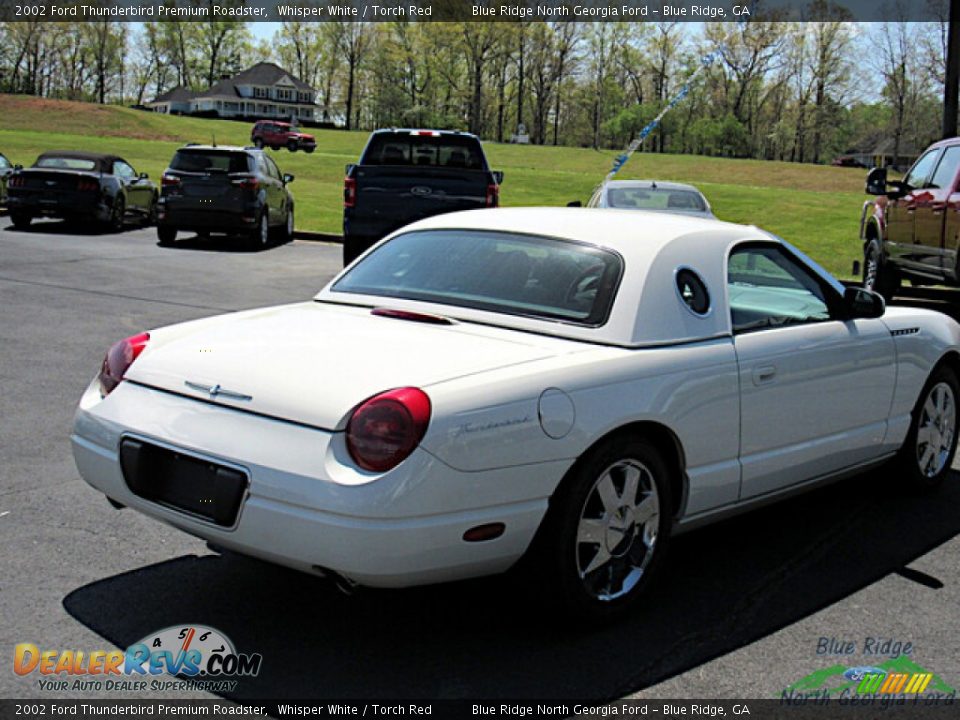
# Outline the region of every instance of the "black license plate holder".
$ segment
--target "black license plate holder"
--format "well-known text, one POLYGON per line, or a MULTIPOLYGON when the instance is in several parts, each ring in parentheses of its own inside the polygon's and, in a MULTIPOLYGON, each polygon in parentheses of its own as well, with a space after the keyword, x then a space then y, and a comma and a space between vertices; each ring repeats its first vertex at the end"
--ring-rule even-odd
POLYGON ((182 452, 134 438, 127 437, 120 442, 120 461, 123 477, 129 489, 139 497, 224 527, 234 526, 249 483, 248 475, 240 470, 182 452))

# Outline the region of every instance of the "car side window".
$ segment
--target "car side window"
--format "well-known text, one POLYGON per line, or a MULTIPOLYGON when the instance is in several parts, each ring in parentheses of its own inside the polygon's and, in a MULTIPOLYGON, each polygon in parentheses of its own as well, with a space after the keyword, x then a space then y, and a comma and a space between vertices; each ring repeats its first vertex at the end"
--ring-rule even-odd
POLYGON ((270 157, 265 157, 265 161, 268 173, 273 178, 279 180, 281 179, 281 175, 279 170, 274 161, 270 157))
POLYGON ((113 174, 125 180, 136 178, 136 171, 129 165, 122 161, 115 161, 113 165, 113 174))
POLYGON ((263 154, 259 154, 256 158, 256 169, 259 174, 263 176, 269 176, 269 171, 267 165, 267 158, 263 154))
POLYGON ((953 146, 945 149, 938 165, 932 176, 929 187, 935 189, 952 189, 957 170, 960 169, 960 146, 953 146))
POLYGON ((925 187, 928 179, 930 178, 940 152, 939 148, 930 151, 923 155, 914 165, 904 179, 905 183, 912 188, 920 188, 925 187))
POLYGON ((831 319, 830 307, 825 289, 819 281, 783 249, 774 245, 749 245, 735 249, 731 254, 728 263, 728 297, 734 334, 792 325, 826 321, 831 319))

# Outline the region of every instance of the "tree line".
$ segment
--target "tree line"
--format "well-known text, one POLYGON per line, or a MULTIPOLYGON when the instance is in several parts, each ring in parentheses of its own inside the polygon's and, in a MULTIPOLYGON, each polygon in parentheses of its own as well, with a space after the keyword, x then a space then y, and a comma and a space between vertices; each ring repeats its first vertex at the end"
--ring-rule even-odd
POLYGON ((507 142, 522 124, 533 143, 608 148, 624 147, 680 90, 708 52, 718 53, 684 98, 645 143, 643 150, 823 163, 851 149, 869 149, 887 140, 896 156, 908 156, 938 137, 945 68, 947 6, 940 22, 855 24, 843 9, 815 0, 815 22, 752 21, 742 26, 729 23, 530 22, 526 23, 284 22, 271 38, 256 40, 248 23, 227 21, 149 22, 135 25, 108 21, 78 23, 28 22, 0 23, 0 91, 53 98, 138 105, 177 85, 200 90, 259 61, 274 61, 316 88, 319 105, 329 120, 350 130, 402 125, 472 130, 485 139, 507 142))

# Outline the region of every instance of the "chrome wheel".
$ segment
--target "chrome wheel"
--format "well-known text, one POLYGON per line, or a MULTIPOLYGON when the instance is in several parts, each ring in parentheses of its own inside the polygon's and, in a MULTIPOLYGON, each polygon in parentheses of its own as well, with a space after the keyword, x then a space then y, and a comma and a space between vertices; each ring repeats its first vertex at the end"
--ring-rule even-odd
POLYGON ((581 510, 577 531, 575 554, 579 576, 586 591, 597 600, 610 601, 628 594, 641 579, 654 554, 660 521, 660 501, 654 477, 646 465, 634 459, 622 459, 609 466, 601 473, 589 492, 581 510))
POLYGON ((259 233, 261 245, 266 246, 269 242, 269 230, 268 211, 265 209, 261 217, 260 226, 260 233, 259 233))
POLYGON ((927 478, 933 478, 941 472, 949 460, 953 444, 956 425, 956 403, 953 389, 947 382, 939 382, 931 388, 921 409, 917 427, 916 446, 916 458, 920 473, 927 478))

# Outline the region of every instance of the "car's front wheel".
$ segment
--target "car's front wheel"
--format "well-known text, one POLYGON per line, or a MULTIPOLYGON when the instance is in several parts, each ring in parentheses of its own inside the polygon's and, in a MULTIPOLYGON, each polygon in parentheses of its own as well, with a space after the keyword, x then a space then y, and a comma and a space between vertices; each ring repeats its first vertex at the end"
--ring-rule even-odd
POLYGON ((912 414, 911 426, 905 442, 900 451, 899 464, 907 479, 909 485, 914 488, 927 489, 935 487, 942 482, 950 470, 957 447, 958 433, 958 402, 960 398, 960 384, 954 371, 942 365, 933 372, 925 385, 912 414))
POLYGON ((294 230, 295 222, 294 209, 292 205, 290 205, 287 213, 285 225, 283 231, 282 241, 285 243, 292 242, 294 238, 294 230))
POLYGON ((296 152, 298 149, 298 145, 297 141, 293 140, 291 140, 287 143, 287 147, 290 152, 296 152))
POLYGON ((606 442, 581 459, 564 480, 554 498, 537 542, 538 565, 544 570, 546 584, 568 613, 587 620, 602 620, 620 614, 636 602, 649 582, 664 552, 670 529, 670 487, 668 466, 659 451, 647 440, 621 437, 606 442))
POLYGON ((254 140, 254 144, 256 148, 261 149, 263 149, 264 145, 264 141, 260 138, 259 137, 254 140))
POLYGON ((900 275, 896 268, 889 265, 884 260, 880 246, 880 242, 876 239, 872 239, 867 245, 864 251, 863 278, 863 287, 868 290, 879 293, 888 303, 899 290, 901 285, 900 275))

